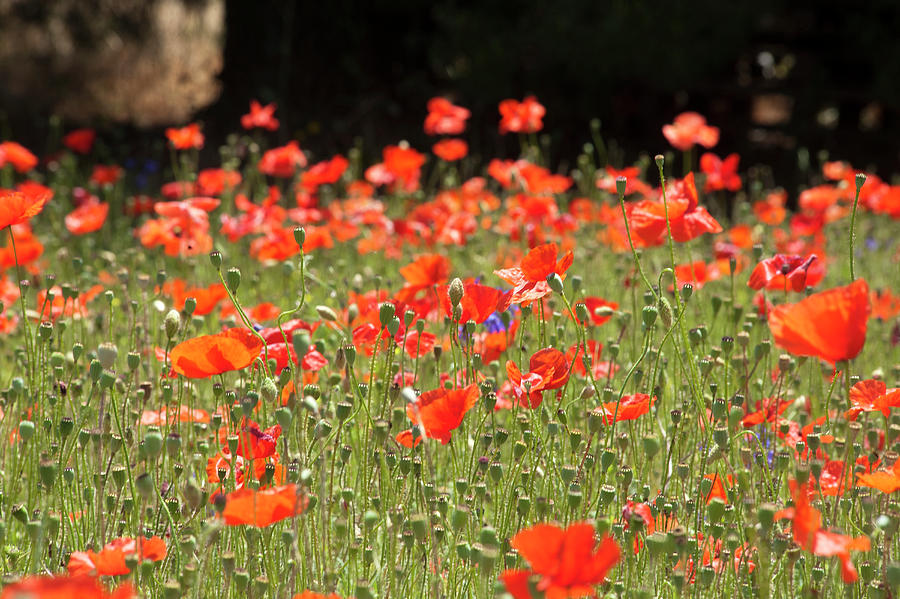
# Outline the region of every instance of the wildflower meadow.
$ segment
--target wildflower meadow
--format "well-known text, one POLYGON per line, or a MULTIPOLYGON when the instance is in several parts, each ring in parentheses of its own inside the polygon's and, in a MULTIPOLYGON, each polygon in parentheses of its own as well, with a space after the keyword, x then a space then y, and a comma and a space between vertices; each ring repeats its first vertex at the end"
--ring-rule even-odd
POLYGON ((900 188, 885 174, 854 168, 851 156, 816 155, 801 188, 786 190, 722 146, 719 127, 694 111, 659 124, 659 143, 633 164, 619 163, 594 122, 575 165, 562 168, 541 138, 546 110, 537 97, 500 100, 496 135, 519 142, 513 155, 469 155, 469 111, 460 99, 435 97, 421 110, 432 147, 414 147, 400 138, 372 161, 358 148, 323 156, 295 141, 278 145, 279 107, 253 101, 211 163, 202 122, 166 130, 163 150, 144 166, 115 155, 115 145, 94 130, 57 127, 40 153, 10 139, 0 143, 0 564, 3 599, 73 597, 366 599, 385 598, 659 598, 897 597, 900 592, 900 352, 897 220, 900 216, 900 188))

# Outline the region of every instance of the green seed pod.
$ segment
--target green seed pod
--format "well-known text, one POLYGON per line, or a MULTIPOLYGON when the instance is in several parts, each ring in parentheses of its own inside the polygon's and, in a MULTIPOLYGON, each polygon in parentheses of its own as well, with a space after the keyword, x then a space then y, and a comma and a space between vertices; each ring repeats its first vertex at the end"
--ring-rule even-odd
POLYGON ((240 285, 242 277, 241 271, 236 267, 230 267, 225 274, 225 281, 228 289, 232 295, 236 295, 238 289, 240 285))
POLYGON ((169 340, 175 337, 181 325, 181 317, 178 311, 171 309, 166 315, 164 319, 164 326, 166 335, 169 340))
POLYGON ((554 272, 547 276, 546 279, 547 282, 552 291, 561 294, 563 293, 563 283, 562 279, 559 274, 554 272))
POLYGON ((645 329, 651 328, 655 322, 659 312, 657 308, 653 306, 645 306, 642 310, 642 323, 645 329))
POLYGON ((24 420, 19 423, 18 428, 18 433, 19 437, 22 441, 27 443, 34 435, 35 431, 35 425, 33 421, 28 420, 24 420))
POLYGON ((324 320, 331 322, 336 322, 338 319, 336 312, 331 308, 327 306, 323 305, 316 306, 316 311, 320 317, 324 320))

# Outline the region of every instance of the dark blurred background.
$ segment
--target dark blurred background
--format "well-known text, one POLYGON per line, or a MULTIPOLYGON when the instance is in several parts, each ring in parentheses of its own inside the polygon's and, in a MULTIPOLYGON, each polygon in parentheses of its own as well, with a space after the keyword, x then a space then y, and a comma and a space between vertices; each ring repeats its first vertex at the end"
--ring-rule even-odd
POLYGON ((0 136, 16 138, 40 153, 48 150, 51 114, 63 128, 93 125, 120 143, 139 148, 145 139, 157 144, 164 126, 202 120, 213 162, 215 145, 236 130, 251 98, 277 103, 282 127, 272 142, 296 139, 317 157, 345 151, 358 142, 372 162, 382 146, 405 139, 422 151, 433 142, 422 133, 426 101, 442 94, 474 112, 465 136, 476 156, 513 156, 519 140, 497 134, 498 101, 533 94, 547 107, 545 126, 554 164, 570 165, 590 136, 590 120, 599 118, 614 162, 632 162, 640 152, 656 153, 669 149, 659 129, 683 110, 698 110, 723 131, 716 153, 740 152, 743 165, 770 164, 776 179, 789 179, 808 149, 815 165, 821 150, 886 175, 897 170, 900 147, 900 4, 896 0, 838 1, 756 0, 752 1, 538 0, 500 1, 422 0, 304 2, 293 0, 0 0, 0 136))

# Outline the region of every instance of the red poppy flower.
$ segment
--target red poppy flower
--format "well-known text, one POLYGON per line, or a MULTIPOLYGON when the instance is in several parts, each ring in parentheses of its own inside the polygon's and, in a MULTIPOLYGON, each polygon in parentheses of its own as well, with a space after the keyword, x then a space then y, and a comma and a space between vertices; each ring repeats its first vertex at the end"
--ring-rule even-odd
POLYGON ((301 175, 301 183, 302 187, 311 193, 316 191, 318 187, 324 184, 332 184, 337 182, 346 170, 349 165, 349 161, 341 155, 336 155, 329 160, 320 162, 312 166, 301 175))
POLYGON ((242 369, 248 366, 259 356, 263 346, 261 341, 246 328, 232 328, 218 334, 202 336, 186 340, 173 348, 170 354, 170 359, 175 372, 189 378, 204 378, 230 371, 242 369))
POLYGON ((101 186, 115 184, 122 176, 124 172, 122 168, 117 165, 94 165, 90 181, 95 184, 101 186))
POLYGON ((460 426, 465 415, 476 403, 480 395, 477 385, 472 384, 464 388, 450 390, 443 388, 428 391, 419 396, 416 401, 407 404, 406 412, 409 419, 420 428, 420 434, 413 439, 413 430, 408 430, 400 433, 397 437, 397 442, 407 447, 412 447, 419 444, 422 439, 421 433, 428 438, 438 439, 445 446, 450 440, 452 431, 460 426))
POLYGON ((302 592, 294 595, 292 599, 343 599, 335 593, 331 593, 327 595, 320 593, 315 592, 308 590, 302 592))
POLYGON ((80 575, 111 576, 124 575, 130 572, 125 560, 128 556, 136 555, 139 561, 147 560, 154 561, 159 561, 165 558, 167 551, 166 545, 160 537, 134 539, 127 537, 116 539, 104 546, 100 552, 89 551, 85 552, 76 551, 71 554, 67 568, 70 575, 80 575))
POLYGON ((645 414, 647 414, 655 402, 657 398, 641 393, 637 393, 632 395, 625 395, 617 402, 609 402, 594 408, 593 412, 602 416, 605 424, 636 419, 645 414))
POLYGON ((258 164, 259 171, 268 175, 281 178, 288 178, 293 177, 298 167, 305 167, 307 164, 307 159, 296 141, 291 141, 287 145, 271 149, 264 153, 258 164))
POLYGON ((159 410, 144 410, 139 421, 139 425, 150 426, 164 426, 176 422, 185 422, 210 423, 210 417, 209 413, 201 409, 193 409, 185 405, 181 405, 175 410, 168 410, 165 406, 159 410))
POLYGON ((705 117, 695 112, 686 112, 678 115, 672 124, 664 125, 662 129, 663 134, 669 143, 678 150, 686 151, 692 148, 696 143, 708 148, 714 147, 719 142, 719 128, 708 125, 705 117))
POLYGON ((810 506, 808 496, 795 481, 790 481, 794 507, 779 511, 775 514, 776 519, 784 518, 791 519, 794 542, 804 550, 821 557, 837 556, 841 562, 842 579, 846 583, 854 582, 859 578, 850 556, 850 550, 867 551, 871 549, 871 541, 866 535, 855 538, 827 531, 821 527, 821 513, 810 506))
POLYGON ((202 196, 218 196, 223 194, 227 190, 233 190, 241 183, 242 177, 240 173, 236 171, 219 168, 211 168, 200 171, 197 176, 196 189, 190 195, 195 193, 202 196))
POLYGON ((773 258, 766 259, 759 262, 752 272, 748 281, 748 287, 755 289, 780 290, 800 292, 819 283, 824 277, 824 262, 818 259, 817 254, 811 254, 805 257, 797 255, 776 254, 773 258))
POLYGON ((629 220, 631 224, 632 234, 647 246, 661 245, 666 239, 670 227, 673 239, 678 242, 687 242, 706 233, 721 233, 723 229, 704 207, 698 204, 698 197, 693 173, 689 173, 684 179, 671 182, 666 188, 665 204, 661 196, 660 201, 643 200, 631 205, 629 211, 629 220), (665 221, 668 212, 669 228, 665 221))
POLYGON ((602 298, 593 296, 589 296, 581 299, 575 304, 584 304, 588 311, 590 324, 596 326, 600 326, 608 321, 613 315, 601 315, 596 312, 601 308, 608 308, 613 311, 617 310, 619 306, 617 302, 608 301, 602 298))
POLYGON ((0 189, 0 230, 10 226, 24 223, 42 211, 44 206, 52 197, 52 193, 32 194, 0 189))
POLYGON ((900 389, 896 388, 888 389, 883 381, 870 379, 857 382, 850 388, 849 399, 851 406, 844 414, 848 420, 856 420, 860 413, 880 411, 886 419, 890 416, 890 409, 894 407, 900 407, 900 389))
POLYGON ((168 128, 165 133, 172 147, 178 150, 202 149, 205 139, 200 130, 200 125, 197 123, 193 123, 181 128, 168 128))
POLYGON ((724 160, 712 153, 707 152, 702 155, 700 161, 700 167, 702 172, 706 174, 706 182, 704 186, 704 192, 711 192, 726 189, 733 192, 739 190, 742 185, 741 178, 737 173, 738 165, 740 158, 738 154, 734 153, 727 156, 724 160))
POLYGON ((419 358, 424 356, 431 352, 435 346, 437 339, 435 335, 427 331, 419 332, 414 330, 406 335, 404 345, 404 349, 407 355, 411 358, 419 358))
POLYGON ((447 99, 440 97, 434 97, 427 104, 428 113, 424 123, 424 132, 429 135, 459 135, 464 131, 467 120, 471 114, 468 109, 453 104, 447 99))
POLYGON ((550 274, 555 273, 563 277, 575 258, 570 250, 557 262, 559 249, 556 243, 549 243, 532 248, 516 267, 494 271, 495 274, 515 287, 510 296, 498 307, 502 310, 512 304, 526 302, 541 299, 552 292, 546 279, 550 274))
POLYGON ((865 342, 869 312, 868 285, 864 279, 859 279, 850 285, 816 293, 797 303, 779 305, 768 312, 768 323, 776 344, 792 354, 817 357, 831 364, 856 357, 862 349, 865 342))
POLYGON ((398 301, 404 302, 408 301, 421 290, 429 288, 446 282, 451 268, 451 264, 448 258, 440 254, 423 254, 410 263, 400 268, 399 272, 407 283, 397 294, 398 301))
POLYGON ((468 145, 464 140, 452 138, 442 140, 434 144, 432 148, 435 155, 445 161, 450 162, 456 161, 465 157, 468 153, 468 145))
POLYGON ((106 591, 97 577, 88 575, 57 575, 55 576, 32 576, 4 586, 0 595, 0 599, 133 599, 137 596, 130 583, 124 583, 116 588, 112 593, 106 591))
MULTIPOLYGON (((465 323, 471 320, 480 325, 492 314, 496 311, 498 302, 503 294, 500 290, 492 287, 470 282, 463 285, 464 293, 460 302, 461 311, 460 323, 465 323)), ((448 317, 452 317, 452 308, 449 298, 447 285, 441 285, 438 289, 438 294, 443 312, 448 317)))
POLYGON ((742 425, 746 428, 750 428, 764 422, 776 422, 778 418, 794 401, 793 399, 787 400, 774 397, 770 397, 756 402, 757 411, 745 415, 741 421, 742 425))
POLYGON ((18 173, 25 173, 33 169, 39 162, 36 156, 26 148, 17 142, 9 141, 0 143, 0 169, 7 163, 11 164, 18 173))
POLYGON ((297 486, 292 484, 257 491, 247 488, 240 489, 226 495, 226 504, 222 515, 227 526, 246 525, 264 528, 282 520, 299 515, 305 510, 308 504, 308 498, 301 494, 297 486))
POLYGON ((521 102, 509 98, 499 103, 499 110, 501 117, 499 128, 501 135, 509 132, 522 133, 534 133, 540 131, 543 127, 542 119, 546 113, 545 107, 538 102, 534 96, 528 96, 521 102))
POLYGON ((531 570, 505 570, 500 577, 508 592, 516 599, 532 599, 528 584, 532 576, 536 578, 536 590, 547 599, 564 599, 568 597, 596 597, 594 587, 604 581, 608 572, 621 559, 621 550, 614 540, 606 534, 597 542, 593 526, 587 523, 575 523, 564 529, 552 524, 538 524, 517 533, 510 541, 511 546, 528 562, 531 570))
POLYGON ((617 185, 617 179, 623 176, 626 180, 625 196, 635 193, 646 196, 651 195, 652 188, 640 178, 640 169, 637 167, 627 167, 623 169, 616 169, 606 165, 605 171, 599 174, 596 183, 597 188, 614 194, 618 194, 617 185))
POLYGON ((365 173, 366 180, 375 185, 386 185, 391 189, 400 189, 408 193, 418 190, 421 167, 425 162, 426 156, 405 144, 396 146, 388 146, 384 148, 382 155, 384 161, 368 168, 365 173))
POLYGON ((65 135, 62 140, 64 145, 75 153, 82 154, 88 154, 92 148, 96 138, 96 134, 95 130, 87 128, 73 130, 65 135))
POLYGON ((69 213, 64 219, 67 230, 74 235, 82 235, 99 230, 105 222, 109 211, 109 203, 101 202, 95 196, 91 196, 91 199, 69 213))
POLYGON ((279 121, 273 116, 277 105, 273 103, 263 106, 256 100, 251 100, 250 105, 250 112, 241 117, 241 124, 244 129, 249 130, 255 128, 262 128, 274 131, 279 128, 279 121))
POLYGON ((537 408, 541 403, 543 399, 542 391, 562 388, 569 379, 570 369, 565 354, 554 348, 544 348, 534 353, 529 360, 529 373, 523 374, 512 360, 506 362, 506 370, 518 403, 523 406, 532 409, 537 408))

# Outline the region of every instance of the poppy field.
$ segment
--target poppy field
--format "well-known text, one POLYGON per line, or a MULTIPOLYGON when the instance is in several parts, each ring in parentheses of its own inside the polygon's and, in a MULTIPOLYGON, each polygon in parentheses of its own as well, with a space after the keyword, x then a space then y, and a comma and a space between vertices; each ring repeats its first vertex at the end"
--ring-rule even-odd
POLYGON ((211 164, 201 123, 167 130, 153 169, 115 156, 101 135, 90 129, 59 130, 39 154, 11 139, 0 143, 0 373, 0 599, 44 597, 528 598, 607 597, 897 597, 900 590, 900 453, 900 290, 898 283, 900 186, 833 156, 810 165, 805 186, 787 190, 719 145, 720 129, 693 111, 660 125, 660 154, 622 165, 592 124, 575 167, 559 167, 541 139, 546 108, 532 97, 500 102, 498 134, 518 140, 515 156, 469 155, 466 108, 436 97, 423 110, 430 149, 400 141, 369 160, 358 147, 330 157, 281 139, 276 106, 253 102, 211 164))

